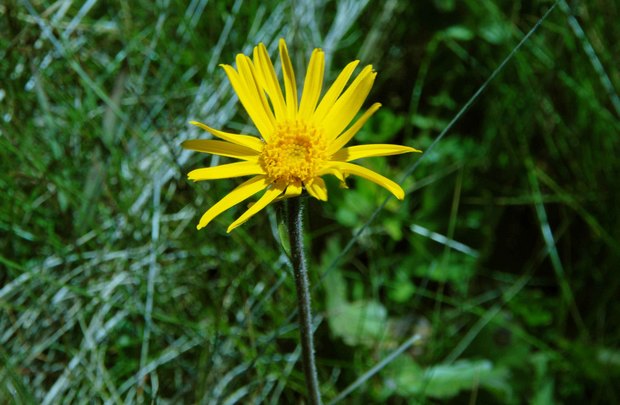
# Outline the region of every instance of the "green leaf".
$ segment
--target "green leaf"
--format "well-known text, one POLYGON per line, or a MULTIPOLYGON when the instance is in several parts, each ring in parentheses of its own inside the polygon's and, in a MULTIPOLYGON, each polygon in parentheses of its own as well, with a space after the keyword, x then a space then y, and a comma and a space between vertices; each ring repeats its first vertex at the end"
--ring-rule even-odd
POLYGON ((479 32, 480 36, 488 42, 495 45, 502 43, 509 39, 511 34, 508 27, 499 21, 490 23, 481 27, 479 32))
POLYGON ((468 41, 474 38, 475 34, 471 30, 466 27, 462 26, 452 26, 444 31, 443 34, 446 38, 457 40, 468 41))
POLYGON ((432 130, 439 131, 446 127, 447 123, 445 120, 440 119, 432 117, 428 117, 421 115, 417 115, 411 118, 411 123, 415 126, 421 129, 426 130, 432 130))
POLYGON ((405 303, 411 299, 416 290, 415 286, 406 272, 401 269, 399 269, 395 275, 396 280, 393 287, 388 292, 390 299, 398 303, 405 303))
POLYGON ((418 266, 415 271, 415 274, 422 277, 428 277, 433 280, 441 282, 452 282, 458 285, 463 285, 476 273, 476 259, 462 254, 458 255, 454 254, 447 259, 441 257, 434 261, 429 265, 418 266))
POLYGON ((437 365, 425 370, 424 377, 427 382, 426 393, 430 396, 438 398, 446 398, 454 396, 464 390, 470 390, 480 386, 504 392, 510 392, 510 386, 508 383, 508 373, 506 369, 494 368, 492 363, 487 360, 478 360, 474 361, 466 360, 461 360, 449 365, 437 365))
POLYGON ((281 203, 276 205, 276 217, 279 240, 281 247, 286 254, 290 256, 290 243, 288 230, 287 223, 285 204, 281 203))
POLYGON ((460 360, 450 364, 442 364, 423 369, 410 357, 402 357, 389 366, 389 374, 385 386, 392 387, 393 393, 403 396, 422 395, 433 398, 444 399, 454 397, 462 391, 467 391, 481 387, 488 389, 503 398, 509 397, 512 393, 509 381, 508 369, 495 367, 489 360, 460 360))
POLYGON ((352 346, 363 345, 373 345, 382 339, 386 331, 387 319, 387 309, 377 301, 359 301, 351 303, 344 302, 339 305, 328 309, 329 323, 330 328, 333 334, 343 339, 345 343, 352 346))
POLYGON ((534 386, 534 393, 531 404, 536 405, 554 404, 555 403, 553 395, 554 391, 554 382, 549 373, 549 365, 551 358, 544 352, 540 352, 532 355, 531 360, 534 366, 535 373, 534 386))

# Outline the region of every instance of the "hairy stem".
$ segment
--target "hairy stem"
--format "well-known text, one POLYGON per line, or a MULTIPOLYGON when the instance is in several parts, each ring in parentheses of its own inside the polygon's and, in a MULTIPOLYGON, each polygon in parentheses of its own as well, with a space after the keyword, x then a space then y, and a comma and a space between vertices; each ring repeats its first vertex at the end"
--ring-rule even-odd
POLYGON ((294 272, 297 295, 300 335, 302 350, 303 365, 307 389, 308 399, 309 403, 315 405, 321 404, 321 399, 315 363, 315 358, 312 326, 311 303, 307 270, 303 242, 303 232, 302 219, 303 210, 301 198, 292 198, 287 201, 288 207, 288 228, 293 268, 294 272))

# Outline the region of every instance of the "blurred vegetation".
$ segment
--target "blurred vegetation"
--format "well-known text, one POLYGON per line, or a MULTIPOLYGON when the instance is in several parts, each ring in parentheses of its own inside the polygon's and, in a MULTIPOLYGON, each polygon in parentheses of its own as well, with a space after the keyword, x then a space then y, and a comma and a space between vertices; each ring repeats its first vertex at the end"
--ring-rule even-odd
POLYGON ((295 296, 286 254, 280 246, 276 209, 270 209, 228 236, 224 229, 240 211, 234 208, 201 232, 194 230, 201 213, 235 185, 226 181, 190 184, 184 177, 190 169, 219 162, 215 158, 180 150, 182 140, 208 136, 186 124, 193 119, 236 131, 253 131, 218 65, 262 41, 273 50, 278 37, 288 39, 300 79, 312 47, 322 46, 328 54, 328 81, 353 58, 374 65, 379 74, 369 101, 382 101, 383 107, 353 142, 391 142, 420 147, 425 155, 369 159, 362 163, 402 182, 408 194, 404 202, 395 201, 373 184, 352 178, 348 191, 331 182, 329 203, 307 202, 307 233, 311 265, 319 374, 326 403, 357 381, 344 403, 620 403, 620 310, 618 306, 620 250, 620 159, 619 4, 605 1, 384 1, 322 0, 315 2, 170 0, 125 2, 6 1, 0 5, 0 214, 0 403, 297 403, 305 395, 294 314, 295 296), (550 7, 555 8, 453 126, 450 122, 550 7), (401 350, 371 376, 363 375, 396 350, 401 350), (437 144, 427 149, 444 129, 449 129, 437 144))

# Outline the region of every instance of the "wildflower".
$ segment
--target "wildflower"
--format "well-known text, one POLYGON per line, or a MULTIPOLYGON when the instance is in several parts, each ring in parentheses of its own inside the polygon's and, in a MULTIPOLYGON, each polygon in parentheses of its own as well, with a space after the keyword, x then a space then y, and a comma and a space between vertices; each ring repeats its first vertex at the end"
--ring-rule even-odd
POLYGON ((411 147, 385 144, 374 144, 345 147, 363 125, 380 107, 381 103, 375 103, 350 126, 349 125, 360 109, 372 87, 376 74, 370 65, 364 68, 345 90, 346 85, 359 62, 355 61, 347 65, 320 100, 324 71, 324 52, 318 48, 312 52, 301 97, 298 101, 296 80, 285 42, 280 39, 279 50, 283 70, 284 95, 265 46, 261 42, 253 51, 253 58, 240 54, 236 56, 237 71, 231 65, 222 65, 240 101, 254 123, 261 137, 223 132, 196 121, 190 122, 208 132, 221 140, 190 140, 183 143, 183 148, 238 159, 238 162, 193 170, 188 175, 189 179, 195 181, 251 176, 209 209, 201 218, 197 228, 201 229, 222 212, 264 190, 264 194, 227 228, 227 232, 232 231, 275 200, 299 196, 305 189, 310 196, 327 201, 327 189, 322 175, 335 175, 343 184, 347 175, 360 176, 385 188, 400 200, 404 199, 404 192, 400 186, 391 180, 368 169, 349 162, 366 157, 385 156, 419 151, 411 147))

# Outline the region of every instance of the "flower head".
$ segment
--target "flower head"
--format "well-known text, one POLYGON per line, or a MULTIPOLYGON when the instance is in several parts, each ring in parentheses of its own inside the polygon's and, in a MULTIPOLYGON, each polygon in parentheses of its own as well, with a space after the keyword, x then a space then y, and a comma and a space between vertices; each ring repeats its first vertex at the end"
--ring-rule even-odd
POLYGON ((224 132, 195 121, 190 122, 208 132, 221 140, 190 140, 183 143, 183 147, 201 152, 234 158, 241 161, 190 171, 188 178, 195 181, 251 176, 209 209, 201 218, 197 228, 201 229, 222 212, 264 190, 264 195, 227 228, 229 233, 276 199, 299 196, 305 189, 310 196, 327 201, 327 188, 321 176, 332 174, 344 182, 347 175, 357 175, 380 185, 402 200, 405 193, 397 183, 366 168, 349 162, 365 157, 386 156, 419 151, 411 147, 385 144, 374 144, 345 147, 363 125, 382 106, 376 102, 353 123, 349 125, 359 111, 373 84, 376 74, 370 65, 364 68, 345 90, 346 85, 360 61, 349 62, 321 99, 324 70, 324 51, 315 48, 311 56, 300 101, 298 97, 296 80, 285 42, 281 38, 279 46, 283 74, 284 94, 266 49, 262 43, 253 49, 253 58, 240 54, 236 57, 237 70, 229 65, 222 65, 241 103, 254 123, 261 137, 224 132))

